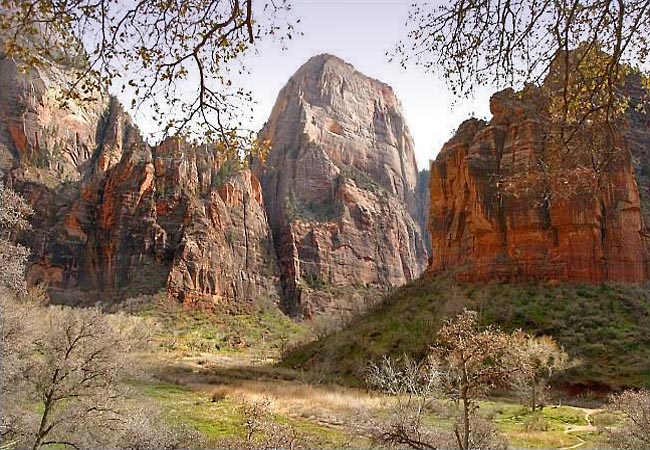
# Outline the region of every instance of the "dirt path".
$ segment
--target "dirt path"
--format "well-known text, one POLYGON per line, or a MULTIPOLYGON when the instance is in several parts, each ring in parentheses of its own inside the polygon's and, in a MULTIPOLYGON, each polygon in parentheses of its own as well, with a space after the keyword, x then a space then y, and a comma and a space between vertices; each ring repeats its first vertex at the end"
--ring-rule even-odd
MULTIPOLYGON (((585 432, 596 432, 598 431, 597 427, 592 424, 591 416, 595 413, 602 411, 602 409, 598 409, 580 408, 585 414, 585 419, 588 425, 567 425, 564 431, 565 435, 566 434, 585 432)), ((561 450, 566 450, 575 449, 580 447, 586 444, 586 441, 579 436, 574 436, 579 442, 572 446, 562 448, 561 450)))

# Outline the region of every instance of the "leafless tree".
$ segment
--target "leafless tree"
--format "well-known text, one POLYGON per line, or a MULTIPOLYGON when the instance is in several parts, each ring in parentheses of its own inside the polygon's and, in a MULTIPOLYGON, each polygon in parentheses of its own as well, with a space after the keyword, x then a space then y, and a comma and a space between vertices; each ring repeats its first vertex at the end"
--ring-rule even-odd
POLYGON ((392 396, 395 402, 392 407, 390 422, 377 424, 374 428, 373 433, 377 442, 385 446, 404 446, 415 449, 432 449, 444 447, 446 442, 452 442, 445 432, 425 427, 423 422, 430 405, 440 394, 440 382, 441 374, 430 360, 417 361, 405 355, 400 359, 393 359, 386 357, 379 363, 370 363, 366 373, 366 382, 372 387, 392 396))
POLYGON ((244 105, 250 103, 250 92, 235 84, 233 75, 247 70, 243 62, 243 56, 256 50, 255 43, 262 38, 275 37, 281 41, 295 35, 294 24, 281 19, 292 8, 287 0, 264 1, 244 0, 208 0, 174 1, 138 0, 127 1, 107 0, 5 0, 1 2, 0 28, 4 48, 0 53, 20 61, 28 68, 51 61, 62 63, 73 69, 74 75, 63 99, 94 101, 98 92, 112 85, 133 95, 132 107, 147 107, 160 127, 167 133, 184 131, 195 136, 219 137, 222 141, 231 143, 242 137, 238 127, 244 105))
POLYGON ((637 450, 650 448, 650 391, 646 390, 635 391, 629 390, 622 393, 612 396, 609 403, 608 408, 615 412, 622 413, 624 417, 624 423, 620 428, 609 430, 607 433, 609 443, 615 448, 629 450, 637 450))
POLYGON ((520 333, 507 334, 492 326, 480 328, 477 312, 465 310, 461 314, 446 323, 438 333, 436 342, 432 348, 431 358, 444 376, 443 385, 447 395, 461 403, 460 423, 453 428, 458 447, 462 450, 476 448, 475 438, 472 421, 476 416, 477 400, 494 388, 509 385, 517 374, 525 369, 512 350, 522 345, 520 333))
POLYGON ((132 353, 135 348, 141 348, 147 339, 146 326, 136 319, 120 315, 106 315, 95 309, 84 310, 35 304, 26 299, 18 299, 5 294, 3 298, 2 410, 3 440, 14 441, 18 447, 35 449, 55 445, 77 448, 176 448, 181 445, 187 445, 188 434, 166 426, 154 407, 144 412, 141 399, 136 399, 125 383, 126 377, 135 376, 138 365, 132 353))
POLYGON ((512 350, 518 353, 517 357, 527 369, 520 372, 513 383, 516 390, 524 395, 533 413, 540 406, 548 389, 548 383, 554 375, 572 367, 575 363, 557 342, 551 336, 535 336, 524 334, 519 341, 522 345, 512 350))
POLYGON ((408 358, 396 361, 387 358, 380 364, 371 364, 366 379, 370 385, 394 396, 396 400, 395 418, 378 435, 379 441, 384 444, 405 446, 418 449, 448 448, 453 445, 462 450, 473 448, 505 448, 506 444, 491 425, 477 414, 477 401, 495 387, 510 385, 517 375, 527 370, 520 357, 524 341, 522 332, 507 334, 494 327, 479 327, 477 312, 465 310, 461 314, 446 323, 441 329, 427 359, 418 363, 408 358), (428 430, 423 425, 423 419, 428 405, 436 395, 460 403, 460 413, 451 435, 437 430, 428 430))
POLYGON ((309 437, 289 424, 279 423, 274 419, 271 409, 271 403, 267 398, 255 400, 243 400, 240 407, 243 428, 247 432, 244 441, 236 440, 229 443, 228 447, 252 449, 273 449, 282 448, 291 450, 296 449, 320 448, 323 444, 313 437, 309 437))
POLYGON ((25 267, 29 253, 27 248, 9 240, 14 232, 30 229, 27 219, 33 212, 31 208, 22 197, 0 182, 0 288, 7 288, 14 291, 24 292, 26 288, 24 278, 25 267))

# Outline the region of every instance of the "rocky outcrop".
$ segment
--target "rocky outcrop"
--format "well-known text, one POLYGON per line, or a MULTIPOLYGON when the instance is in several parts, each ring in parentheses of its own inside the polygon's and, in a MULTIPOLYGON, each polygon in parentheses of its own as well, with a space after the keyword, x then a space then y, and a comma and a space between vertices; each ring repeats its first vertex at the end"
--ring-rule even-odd
POLYGON ((307 312, 341 307, 334 295, 324 295, 335 287, 357 285, 382 289, 402 284, 419 276, 425 266, 426 252, 417 221, 418 203, 416 199, 417 172, 411 138, 400 109, 400 104, 389 86, 360 74, 350 65, 331 55, 320 55, 311 59, 299 69, 280 93, 267 124, 260 136, 270 144, 270 151, 263 167, 258 167, 262 177, 268 215, 280 264, 285 308, 307 312))
POLYGON ((278 302, 275 284, 278 280, 278 276, 274 250, 266 216, 260 183, 248 169, 239 172, 217 190, 211 191, 210 197, 191 204, 183 235, 174 258, 168 280, 168 289, 171 294, 181 299, 209 297, 220 302, 230 299, 253 299, 266 297, 278 302))
POLYGON ((0 88, 7 94, 0 97, 0 168, 4 181, 25 195, 34 208, 33 230, 20 238, 32 249, 32 262, 28 274, 30 283, 47 282, 54 290, 75 288, 105 292, 107 297, 157 292, 164 289, 185 302, 206 296, 216 301, 251 300, 261 296, 277 300, 277 266, 270 239, 259 182, 249 171, 223 171, 227 166, 215 148, 208 146, 193 146, 178 140, 169 140, 154 148, 146 144, 116 100, 98 92, 93 103, 68 102, 67 108, 60 105, 59 97, 71 79, 65 69, 54 65, 39 67, 26 74, 19 73, 13 61, 0 57, 0 88))
POLYGON ((644 222, 635 168, 643 165, 647 158, 632 141, 647 142, 647 131, 630 135, 633 125, 622 137, 620 156, 610 163, 600 183, 590 183, 578 164, 563 167, 562 184, 571 188, 560 193, 557 186, 540 183, 544 178, 536 168, 537 161, 545 159, 544 112, 538 106, 536 90, 531 88, 520 94, 507 89, 492 97, 490 107, 493 116, 489 123, 473 119, 462 124, 431 165, 429 229, 431 235, 432 253, 429 272, 453 271, 458 277, 468 280, 562 280, 599 282, 607 280, 634 282, 648 279, 648 236, 644 222), (518 179, 508 190, 504 181, 518 179))
POLYGON ((4 56, 0 48, 0 88, 2 92, 0 99, 0 168, 4 173, 18 165, 32 169, 28 175, 43 178, 37 181, 42 183, 55 182, 72 182, 79 181, 85 171, 89 170, 96 151, 98 124, 102 123, 102 115, 108 109, 109 97, 96 92, 95 101, 82 103, 69 99, 66 109, 61 106, 61 99, 71 81, 69 73, 64 69, 53 64, 22 73, 17 65, 4 56))
POLYGON ((322 55, 309 60, 284 87, 261 138, 270 144, 268 158, 250 170, 224 157, 213 145, 194 146, 174 138, 154 147, 148 145, 114 98, 96 91, 94 102, 60 104, 59 99, 72 79, 66 69, 50 63, 22 75, 11 60, 0 58, 0 87, 9 94, 0 98, 0 168, 3 180, 25 195, 36 211, 32 231, 19 238, 33 250, 28 277, 31 283, 45 282, 55 289, 79 289, 105 293, 107 298, 166 290, 172 296, 189 304, 203 297, 216 302, 251 300, 262 297, 277 302, 288 312, 307 315, 334 308, 357 308, 388 288, 417 278, 425 267, 427 255, 421 232, 423 193, 415 163, 413 143, 391 87, 362 75, 336 57, 322 55))

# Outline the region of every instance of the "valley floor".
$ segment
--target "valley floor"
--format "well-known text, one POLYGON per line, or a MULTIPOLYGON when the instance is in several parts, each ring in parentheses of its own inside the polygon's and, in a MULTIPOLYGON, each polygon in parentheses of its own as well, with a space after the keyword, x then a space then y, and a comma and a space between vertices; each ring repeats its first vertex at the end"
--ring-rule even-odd
MULTIPOLYGON (((254 324, 242 325, 252 317, 244 314, 211 324, 208 313, 195 312, 190 315, 175 315, 173 310, 149 310, 145 315, 162 324, 156 338, 155 350, 145 355, 153 369, 149 379, 135 383, 135 389, 158 402, 170 422, 185 424, 201 432, 211 446, 239 446, 253 428, 249 414, 264 414, 268 423, 254 430, 260 440, 276 432, 278 428, 290 429, 297 440, 308 443, 308 447, 331 448, 368 448, 373 446, 373 432, 389 423, 389 407, 394 398, 363 389, 337 385, 316 374, 275 365, 286 339, 306 338, 307 332, 298 325, 288 329, 282 317, 270 316, 254 324), (240 327, 233 345, 227 336, 234 328, 240 327), (279 330, 289 331, 290 337, 279 330)), ((616 426, 618 418, 595 407, 588 408, 555 404, 546 406, 541 412, 531 413, 514 400, 492 398, 481 403, 480 414, 495 424, 506 437, 511 448, 550 448, 559 449, 582 448, 603 448, 602 426, 616 426)), ((433 428, 450 428, 452 405, 442 401, 428 408, 427 425, 433 428)))

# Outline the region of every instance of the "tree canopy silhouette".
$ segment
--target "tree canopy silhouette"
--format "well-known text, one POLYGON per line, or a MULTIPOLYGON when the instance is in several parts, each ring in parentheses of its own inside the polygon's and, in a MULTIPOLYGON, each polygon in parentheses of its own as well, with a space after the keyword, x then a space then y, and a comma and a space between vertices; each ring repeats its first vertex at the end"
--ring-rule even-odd
MULTIPOLYGON (((567 170, 579 169, 590 186, 601 188, 611 165, 625 156, 621 150, 627 112, 634 108, 645 111, 647 99, 632 97, 624 85, 634 78, 647 90, 648 84, 640 69, 650 50, 650 0, 500 0, 494 1, 472 0, 455 0, 448 2, 416 2, 409 13, 407 38, 398 45, 393 56, 405 66, 412 63, 430 71, 439 71, 455 94, 461 97, 471 96, 478 86, 511 87, 519 88, 535 86, 540 89, 524 89, 523 93, 539 102, 544 113, 546 158, 533 163, 531 168, 546 186, 555 183, 549 180, 565 179, 567 170)), ((514 180, 507 180, 501 185, 512 186, 514 180)))
POLYGON ((295 34, 294 24, 282 20, 291 8, 287 0, 273 0, 265 3, 257 0, 191 0, 187 1, 157 0, 2 0, 0 20, 4 56, 13 58, 28 68, 51 62, 63 63, 74 71, 74 77, 62 99, 93 100, 97 91, 112 86, 133 95, 132 108, 145 107, 162 131, 168 134, 183 132, 190 135, 210 137, 218 136, 229 141, 242 137, 241 124, 243 108, 251 102, 250 92, 236 83, 233 77, 247 71, 242 57, 255 50, 256 41, 274 36, 281 42, 295 34))

